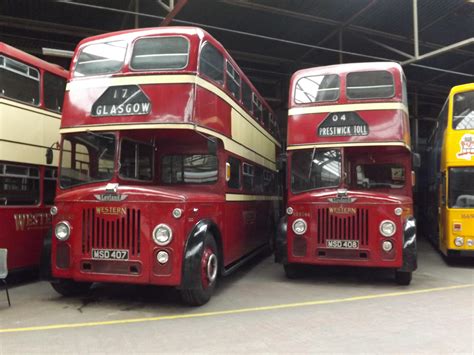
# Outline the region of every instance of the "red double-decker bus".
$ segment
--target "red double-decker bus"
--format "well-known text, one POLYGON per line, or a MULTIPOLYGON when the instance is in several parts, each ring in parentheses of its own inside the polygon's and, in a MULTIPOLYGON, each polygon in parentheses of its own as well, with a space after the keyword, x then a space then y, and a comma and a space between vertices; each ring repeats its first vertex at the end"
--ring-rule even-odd
POLYGON ((50 207, 53 203, 56 184, 56 169, 59 155, 54 148, 59 139, 60 117, 68 72, 58 66, 47 62, 0 42, 0 248, 8 249, 8 268, 14 271, 29 268, 37 268, 40 263, 40 256, 44 235, 51 225, 50 207))
POLYGON ((223 47, 204 30, 190 27, 170 27, 116 32, 86 39, 78 45, 72 61, 70 79, 67 86, 61 126, 61 157, 57 195, 53 209, 52 262, 53 287, 64 296, 87 290, 91 282, 112 282, 177 286, 181 291, 183 300, 188 304, 200 305, 208 301, 215 286, 217 276, 227 274, 267 246, 274 233, 278 215, 279 198, 276 183, 276 157, 279 147, 276 120, 272 111, 223 47))
POLYGON ((346 64, 307 69, 296 72, 291 79, 289 99, 287 160, 288 164, 288 204, 286 216, 282 218, 277 236, 276 261, 283 263, 287 277, 296 277, 300 264, 358 266, 391 268, 395 270, 396 281, 401 284, 409 284, 416 266, 416 240, 412 193, 414 178, 410 145, 410 130, 405 79, 402 69, 398 64, 387 62, 346 64))

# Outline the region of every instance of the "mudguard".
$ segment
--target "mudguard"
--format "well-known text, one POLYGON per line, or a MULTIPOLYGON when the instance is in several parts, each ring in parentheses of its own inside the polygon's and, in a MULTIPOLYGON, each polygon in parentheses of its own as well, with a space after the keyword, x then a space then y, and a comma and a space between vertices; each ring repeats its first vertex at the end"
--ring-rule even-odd
POLYGON ((416 231, 416 222, 414 217, 409 217, 406 221, 404 227, 403 253, 403 262, 402 267, 397 271, 408 272, 413 271, 417 269, 417 254, 416 231))
POLYGON ((43 244, 41 252, 40 263, 40 279, 47 281, 53 281, 51 264, 52 262, 51 258, 52 238, 52 231, 53 230, 49 229, 46 234, 43 240, 43 244))
POLYGON ((287 215, 281 218, 277 228, 277 234, 275 242, 275 262, 283 264, 286 264, 288 259, 287 257, 288 253, 287 248, 287 215))
POLYGON ((222 267, 222 251, 220 247, 220 238, 221 238, 219 230, 216 224, 211 219, 203 219, 197 223, 191 231, 187 239, 184 256, 182 272, 182 281, 179 288, 186 289, 194 289, 199 288, 201 282, 200 278, 195 277, 194 270, 200 270, 200 264, 203 251, 204 241, 207 234, 212 234, 216 239, 216 243, 219 250, 219 262, 222 267))

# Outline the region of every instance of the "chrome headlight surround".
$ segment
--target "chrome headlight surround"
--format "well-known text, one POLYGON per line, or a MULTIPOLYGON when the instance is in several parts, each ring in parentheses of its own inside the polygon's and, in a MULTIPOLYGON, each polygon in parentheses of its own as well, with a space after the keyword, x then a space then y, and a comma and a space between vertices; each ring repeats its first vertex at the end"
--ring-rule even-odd
POLYGON ((161 246, 165 246, 169 244, 171 242, 173 234, 171 229, 168 225, 164 224, 158 224, 154 229, 152 234, 153 240, 157 245, 161 246))
POLYGON ((396 230, 396 226, 395 223, 389 220, 385 220, 380 223, 379 230, 382 235, 386 237, 391 237, 395 234, 396 230))
POLYGON ((292 223, 292 231, 297 235, 303 235, 307 230, 307 224, 305 220, 301 218, 297 219, 292 223))
POLYGON ((55 235, 55 237, 60 241, 65 241, 69 239, 71 230, 71 227, 68 221, 61 221, 56 224, 54 231, 55 235))

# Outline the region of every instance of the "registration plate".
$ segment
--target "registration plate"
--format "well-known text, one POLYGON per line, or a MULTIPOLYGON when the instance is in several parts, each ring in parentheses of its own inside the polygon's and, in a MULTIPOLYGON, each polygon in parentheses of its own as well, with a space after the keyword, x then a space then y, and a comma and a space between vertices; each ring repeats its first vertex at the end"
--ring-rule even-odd
POLYGON ((129 256, 129 251, 127 250, 104 249, 92 249, 92 259, 111 260, 128 260, 129 256))
POLYGON ((328 248, 341 249, 358 249, 359 247, 359 241, 347 240, 326 240, 326 247, 328 248))

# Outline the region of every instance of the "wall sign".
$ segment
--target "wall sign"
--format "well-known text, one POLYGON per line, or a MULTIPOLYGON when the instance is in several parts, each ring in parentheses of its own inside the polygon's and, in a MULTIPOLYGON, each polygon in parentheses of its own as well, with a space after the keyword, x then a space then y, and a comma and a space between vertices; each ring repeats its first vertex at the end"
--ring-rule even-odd
POLYGON ((319 125, 317 134, 321 137, 353 136, 366 136, 369 132, 369 128, 366 122, 355 112, 339 112, 335 113, 329 113, 322 123, 319 125))
POLYGON ((137 85, 126 85, 124 86, 114 86, 107 89, 92 106, 91 115, 96 117, 115 116, 140 115, 150 114, 151 108, 151 104, 148 98, 137 85))

